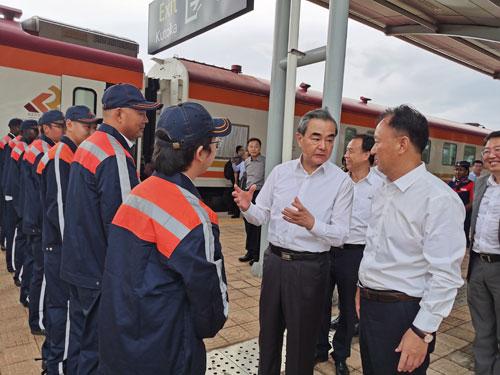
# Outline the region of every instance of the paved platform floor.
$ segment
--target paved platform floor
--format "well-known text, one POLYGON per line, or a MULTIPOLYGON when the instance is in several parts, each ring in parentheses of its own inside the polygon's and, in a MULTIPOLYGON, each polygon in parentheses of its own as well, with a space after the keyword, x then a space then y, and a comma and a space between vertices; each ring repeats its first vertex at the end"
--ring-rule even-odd
MULTIPOLYGON (((257 374, 258 345, 256 340, 259 331, 258 312, 260 285, 260 279, 252 275, 248 264, 242 264, 237 259, 244 253, 244 228, 242 219, 234 219, 221 215, 220 222, 222 243, 224 252, 230 304, 229 318, 225 326, 215 338, 206 340, 208 355, 208 374, 240 374, 244 375, 257 374)), ((19 302, 19 289, 14 286, 11 275, 5 271, 4 257, 0 256, 0 375, 19 375, 40 374, 40 362, 33 360, 39 356, 43 337, 31 335, 27 322, 27 311, 19 302)), ((473 374, 473 361, 471 347, 474 334, 466 301, 465 288, 461 288, 451 315, 442 324, 438 335, 436 348, 428 375, 440 374, 451 375, 473 374)), ((361 363, 357 339, 353 344, 352 357, 347 361, 353 375, 361 374, 361 363)), ((334 366, 331 360, 316 366, 315 374, 334 374, 334 366)))

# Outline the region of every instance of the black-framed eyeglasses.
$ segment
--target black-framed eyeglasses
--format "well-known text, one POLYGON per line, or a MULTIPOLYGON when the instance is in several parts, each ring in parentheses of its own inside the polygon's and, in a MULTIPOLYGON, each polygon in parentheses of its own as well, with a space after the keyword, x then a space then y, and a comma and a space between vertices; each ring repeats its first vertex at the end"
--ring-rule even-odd
POLYGON ((214 140, 209 143, 211 144, 215 144, 216 149, 218 149, 219 148, 221 143, 222 143, 222 139, 220 138, 215 138, 214 140))

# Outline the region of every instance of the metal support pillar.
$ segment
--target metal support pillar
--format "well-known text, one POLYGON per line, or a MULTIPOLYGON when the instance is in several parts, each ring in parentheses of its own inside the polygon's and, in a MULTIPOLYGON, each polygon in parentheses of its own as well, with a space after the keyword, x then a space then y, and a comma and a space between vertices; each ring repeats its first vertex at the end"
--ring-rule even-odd
MULTIPOLYGON (((279 66, 279 62, 287 57, 290 13, 290 0, 276 0, 275 22, 272 63, 270 97, 269 101, 268 122, 266 144, 266 159, 265 174, 266 178, 275 166, 281 163, 283 133, 284 95, 286 83, 286 71, 279 66)), ((262 226, 261 238, 260 261, 252 265, 252 273, 258 276, 262 276, 263 253, 268 245, 267 239, 268 225, 262 226)))
POLYGON ((297 71, 298 47, 300 16, 300 12, 301 0, 291 0, 291 11, 289 23, 289 30, 288 49, 287 60, 286 81, 285 102, 283 128, 283 137, 282 160, 284 162, 292 159, 292 152, 294 133, 294 120, 296 93, 296 75, 297 71))
MULTIPOLYGON (((327 107, 331 114, 338 124, 338 132, 340 129, 343 83, 346 48, 349 8, 349 0, 330 0, 328 34, 325 73, 323 92, 323 107, 327 107)), ((340 136, 337 134, 331 158, 332 162, 336 162, 338 156, 341 151, 339 147, 340 136)))

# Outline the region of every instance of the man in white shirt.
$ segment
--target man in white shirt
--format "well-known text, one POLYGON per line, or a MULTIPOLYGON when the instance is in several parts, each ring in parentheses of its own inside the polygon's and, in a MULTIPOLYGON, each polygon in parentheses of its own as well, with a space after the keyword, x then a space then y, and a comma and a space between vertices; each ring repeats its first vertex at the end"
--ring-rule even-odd
POLYGON ((332 343, 333 351, 332 356, 335 363, 337 375, 346 375, 350 373, 345 361, 350 355, 351 344, 355 329, 355 325, 357 320, 355 306, 355 297, 358 279, 358 272, 366 241, 365 237, 373 199, 383 182, 382 178, 376 172, 371 170, 374 158, 370 152, 374 144, 373 136, 366 134, 354 136, 347 146, 345 156, 346 165, 354 185, 353 203, 349 234, 344 245, 331 248, 331 263, 330 282, 325 311, 316 352, 316 362, 328 361, 328 352, 330 348, 328 338, 331 315, 331 304, 333 291, 336 284, 338 292, 340 316, 332 343))
POLYGON ((433 351, 435 335, 443 318, 450 313, 458 289, 463 283, 460 268, 466 245, 463 224, 465 216, 464 206, 458 196, 442 181, 427 171, 421 160, 421 155, 427 143, 429 134, 427 121, 423 115, 405 104, 385 111, 375 130, 375 144, 372 151, 378 161, 378 168, 386 177, 385 183, 373 200, 372 211, 366 234, 366 245, 359 270, 360 322, 360 348, 364 374, 384 375, 408 372, 415 374, 425 374, 429 363, 429 354, 433 351))
POLYGON ((326 109, 309 111, 300 121, 296 135, 297 142, 302 151, 301 158, 276 166, 266 180, 254 205, 250 202, 256 188, 254 184, 247 193, 236 186, 233 195, 245 218, 251 223, 259 225, 269 222, 269 248, 265 251, 259 313, 260 327, 259 343, 260 349, 259 375, 280 375, 283 332, 287 329, 286 375, 313 375, 315 348, 326 297, 330 265, 329 248, 343 244, 349 232, 353 187, 349 176, 329 161, 337 131, 336 123, 326 109))
POLYGON ((483 161, 481 160, 474 160, 472 164, 472 170, 470 173, 468 177, 469 179, 470 180, 474 182, 480 177, 483 169, 483 161))
POLYGON ((476 334, 473 346, 476 374, 481 375, 500 374, 500 337, 498 333, 500 328, 500 131, 495 131, 486 136, 486 143, 482 153, 486 166, 491 173, 476 180, 472 216, 471 234, 472 242, 470 256, 468 280, 468 301, 473 324, 476 334))

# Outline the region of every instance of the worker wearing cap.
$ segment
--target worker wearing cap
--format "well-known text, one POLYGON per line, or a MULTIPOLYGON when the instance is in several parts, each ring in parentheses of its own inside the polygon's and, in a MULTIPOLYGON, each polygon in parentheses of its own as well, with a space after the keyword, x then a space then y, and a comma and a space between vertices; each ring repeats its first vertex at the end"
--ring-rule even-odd
MULTIPOLYGON (((6 188, 7 186, 6 195, 12 197, 12 199, 16 221, 15 232, 12 248, 12 257, 14 261, 15 269, 14 282, 21 287, 20 296, 20 302, 27 307, 28 303, 29 288, 31 280, 33 261, 30 250, 28 252, 28 245, 26 236, 22 230, 22 220, 24 204, 24 178, 21 172, 23 167, 23 156, 28 146, 35 140, 38 135, 38 125, 36 120, 24 120, 21 125, 22 138, 16 143, 12 142, 12 149, 7 169, 6 188)), ((37 326, 30 326, 31 330, 33 334, 44 334, 37 326)))
POLYGON ((47 328, 50 339, 49 351, 46 358, 48 375, 65 373, 69 374, 74 372, 67 371, 66 362, 70 340, 77 340, 80 335, 81 327, 76 323, 71 325, 67 318, 69 314, 69 285, 60 278, 61 253, 64 224, 64 213, 70 168, 77 146, 83 142, 90 134, 92 128, 98 120, 87 106, 79 105, 68 108, 66 113, 65 122, 65 134, 57 144, 46 153, 37 165, 37 173, 40 177, 40 187, 43 210, 43 222, 42 245, 45 262, 45 274, 47 290, 46 307, 46 313, 50 324, 47 328), (69 326, 69 335, 66 333, 69 326))
POLYGON ((470 164, 468 161, 460 161, 455 164, 455 178, 447 184, 458 194, 458 195, 464 204, 466 213, 464 224, 464 230, 466 237, 467 247, 469 247, 470 238, 469 234, 471 222, 472 205, 473 201, 474 189, 474 182, 468 178, 469 174, 470 164))
POLYGON ((231 127, 228 120, 213 119, 201 104, 188 102, 165 109, 158 120, 153 158, 155 173, 135 188, 124 201, 114 218, 109 231, 109 241, 103 278, 102 298, 99 316, 99 374, 141 375, 174 374, 205 375, 206 356, 203 338, 213 337, 223 326, 228 314, 227 288, 216 213, 203 203, 193 181, 207 170, 215 158, 218 138, 230 134, 231 127))
POLYGON ((6 259, 7 271, 12 273, 15 271, 11 255, 12 243, 15 227, 15 219, 13 213, 12 198, 5 195, 4 172, 6 170, 7 162, 7 156, 10 160, 11 147, 9 143, 18 137, 22 120, 17 118, 14 118, 9 121, 9 132, 0 142, 0 191, 2 201, 1 206, 2 210, 1 215, 0 246, 6 250, 6 259))
MULTIPOLYGON (((77 353, 71 346, 80 344, 80 352, 78 362, 78 375, 94 373, 98 364, 97 317, 100 296, 101 282, 107 245, 108 228, 119 206, 129 193, 139 182, 134 161, 131 154, 131 149, 136 139, 141 136, 148 121, 145 111, 158 109, 162 104, 146 101, 139 89, 129 84, 117 84, 107 89, 102 97, 103 109, 103 121, 98 130, 80 145, 75 154, 70 173, 67 195, 72 198, 66 202, 64 229, 64 235, 61 264, 61 277, 70 284, 70 304, 80 304, 83 315, 83 330, 79 342, 70 341, 70 353, 77 353)), ((68 357, 68 363, 74 360, 68 357)))
POLYGON ((41 132, 40 136, 27 147, 24 154, 21 168, 22 176, 24 183, 24 198, 22 210, 23 213, 22 230, 28 241, 27 253, 33 260, 32 275, 29 290, 29 323, 31 327, 41 332, 45 330, 46 323, 44 318, 45 294, 44 265, 44 258, 41 243, 41 228, 42 230, 40 191, 39 177, 36 173, 36 168, 40 160, 43 156, 61 137, 63 133, 63 127, 64 115, 58 110, 50 110, 42 115, 38 122, 41 132))

